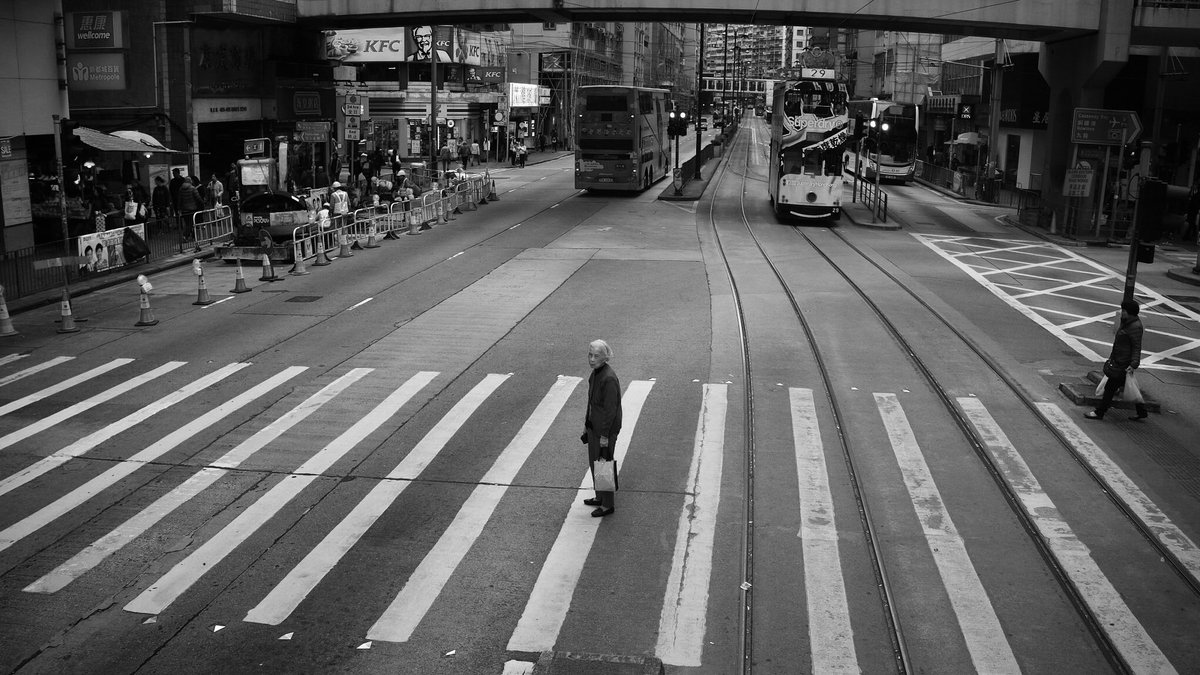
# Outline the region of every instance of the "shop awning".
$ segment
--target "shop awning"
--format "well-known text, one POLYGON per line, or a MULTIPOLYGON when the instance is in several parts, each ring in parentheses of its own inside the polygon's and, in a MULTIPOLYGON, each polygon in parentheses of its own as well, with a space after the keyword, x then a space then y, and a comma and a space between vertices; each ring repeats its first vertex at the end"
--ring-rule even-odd
POLYGON ((75 135, 86 145, 104 151, 147 153, 189 154, 184 151, 178 151, 167 148, 147 134, 136 132, 118 132, 125 135, 108 134, 94 129, 80 126, 74 130, 75 135))

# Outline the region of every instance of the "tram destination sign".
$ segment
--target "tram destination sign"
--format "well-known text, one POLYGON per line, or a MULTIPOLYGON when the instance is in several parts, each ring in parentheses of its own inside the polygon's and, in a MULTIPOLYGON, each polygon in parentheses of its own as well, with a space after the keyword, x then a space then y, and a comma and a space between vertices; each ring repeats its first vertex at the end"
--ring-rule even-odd
POLYGON ((1075 108, 1072 129, 1072 142, 1082 144, 1120 146, 1139 136, 1143 129, 1136 111, 1086 108, 1075 108))

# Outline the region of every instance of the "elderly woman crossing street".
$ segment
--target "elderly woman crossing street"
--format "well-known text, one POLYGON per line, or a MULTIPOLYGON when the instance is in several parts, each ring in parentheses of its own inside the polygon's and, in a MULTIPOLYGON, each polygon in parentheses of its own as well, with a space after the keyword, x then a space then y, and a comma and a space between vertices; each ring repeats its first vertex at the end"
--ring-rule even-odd
MULTIPOLYGON (((622 420, 621 393, 619 380, 609 363, 614 353, 604 340, 596 340, 589 344, 588 361, 593 373, 589 377, 588 399, 585 417, 585 430, 580 439, 588 445, 588 461, 594 472, 593 463, 600 459, 613 461, 615 447, 622 420)), ((615 492, 597 490, 594 498, 585 499, 583 504, 597 507, 590 514, 594 517, 602 517, 615 512, 615 492)))

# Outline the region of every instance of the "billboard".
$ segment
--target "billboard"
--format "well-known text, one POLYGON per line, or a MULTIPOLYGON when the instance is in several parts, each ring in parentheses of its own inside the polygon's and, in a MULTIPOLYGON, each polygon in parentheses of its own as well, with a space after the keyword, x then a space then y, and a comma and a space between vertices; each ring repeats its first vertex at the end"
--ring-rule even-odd
POLYGON ((534 84, 512 83, 508 83, 509 97, 509 104, 510 108, 523 107, 538 107, 539 103, 539 86, 534 84))
POLYGON ((371 29, 324 30, 324 48, 325 58, 345 63, 388 62, 406 61, 415 62, 428 62, 435 43, 439 63, 479 65, 481 59, 480 34, 454 28, 450 26, 414 26, 371 29))

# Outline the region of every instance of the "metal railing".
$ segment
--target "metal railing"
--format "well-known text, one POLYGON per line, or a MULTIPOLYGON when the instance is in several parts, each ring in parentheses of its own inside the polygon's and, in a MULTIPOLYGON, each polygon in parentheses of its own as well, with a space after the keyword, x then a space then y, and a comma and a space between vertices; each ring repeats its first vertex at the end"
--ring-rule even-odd
POLYGON ((117 270, 144 262, 165 259, 184 252, 193 240, 173 217, 151 219, 144 223, 144 241, 150 250, 148 257, 131 260, 122 252, 123 265, 108 265, 100 269, 81 259, 76 237, 67 241, 69 247, 65 247, 62 239, 0 254, 0 282, 8 299, 18 299, 80 281, 105 276, 117 270))

